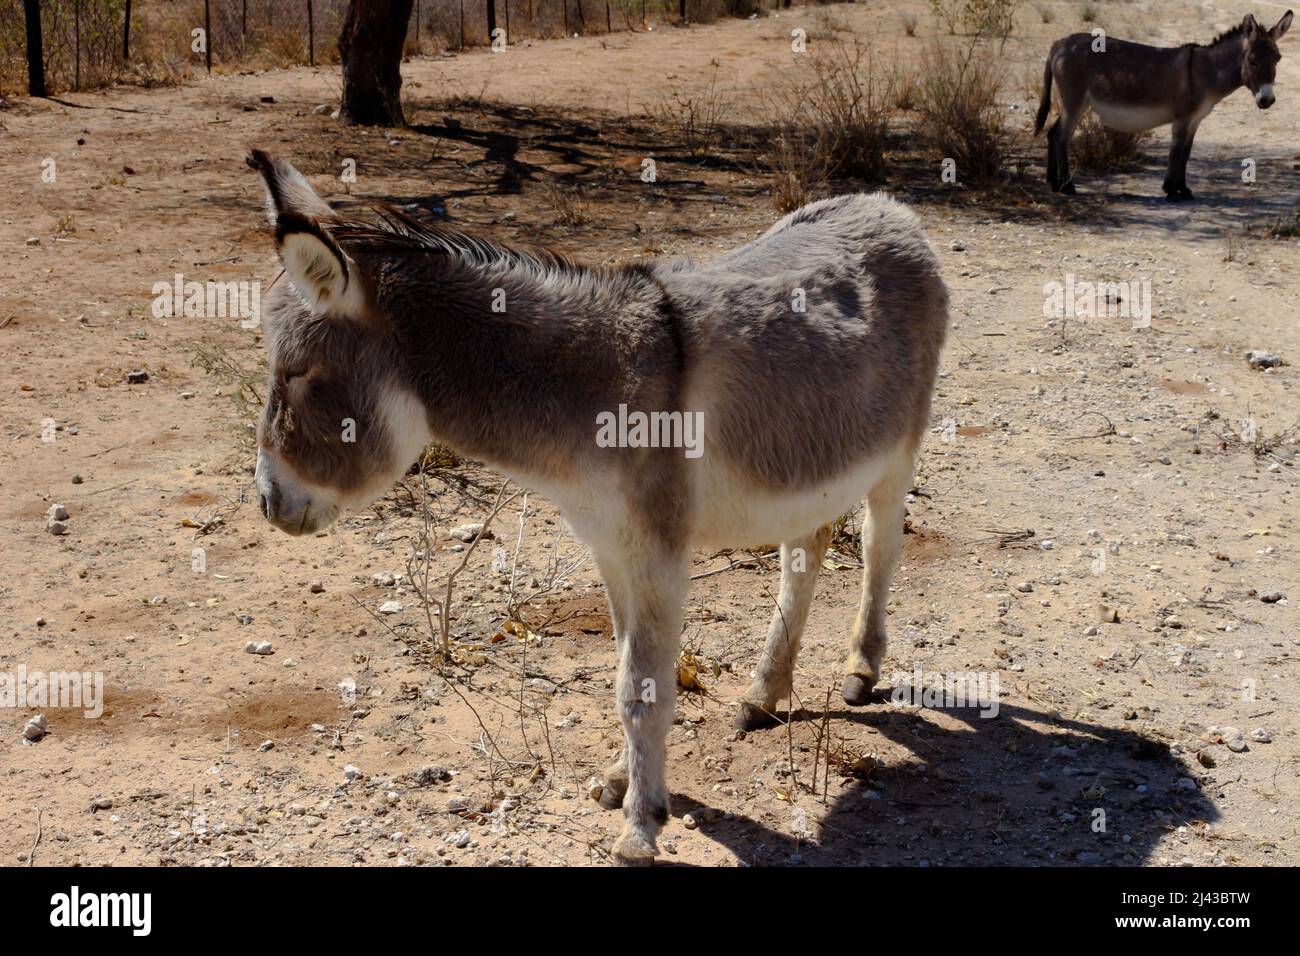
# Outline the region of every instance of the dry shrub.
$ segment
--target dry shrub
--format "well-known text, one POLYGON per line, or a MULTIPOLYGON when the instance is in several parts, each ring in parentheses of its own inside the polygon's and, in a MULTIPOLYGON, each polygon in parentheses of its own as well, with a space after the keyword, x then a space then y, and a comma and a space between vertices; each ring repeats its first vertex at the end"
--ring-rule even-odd
MULTIPOLYGON (((1281 238, 1290 239, 1300 236, 1300 204, 1290 210, 1279 215, 1272 221, 1261 227, 1248 228, 1248 233, 1275 239, 1281 238)), ((1230 253, 1236 252, 1230 240, 1229 245, 1230 253)), ((1236 257, 1230 254, 1229 260, 1236 257)))
POLYGON ((581 200, 577 191, 571 188, 564 188, 553 182, 545 184, 544 191, 546 200, 555 214, 555 224, 573 227, 584 225, 591 220, 586 206, 581 200))
POLYGON ((1006 38, 1013 32, 1015 14, 1019 6, 1020 0, 965 0, 964 11, 964 23, 969 31, 978 35, 1006 38))
POLYGON ((767 102, 773 117, 773 134, 766 158, 777 179, 773 195, 781 212, 798 207, 828 180, 847 179, 879 183, 887 171, 885 153, 893 107, 893 72, 877 71, 871 46, 856 36, 850 41, 824 41, 801 60, 799 69, 780 78, 768 93, 767 102))
POLYGON ((260 350, 253 355, 251 365, 243 352, 238 353, 209 338, 186 345, 191 366, 205 372, 221 385, 233 404, 236 415, 234 426, 235 438, 241 452, 246 452, 254 447, 256 435, 255 431, 264 403, 262 392, 269 375, 266 356, 260 350))
POLYGON ((920 79, 915 71, 902 71, 896 67, 894 75, 893 94, 893 104, 898 111, 910 111, 916 108, 918 100, 920 79))
POLYGON ((959 181, 983 182, 996 178, 1005 164, 1010 144, 1010 135, 1006 122, 1006 111, 998 101, 1000 60, 986 42, 975 39, 964 45, 935 41, 926 53, 918 86, 917 131, 928 146, 944 157, 955 160, 959 181))
POLYGON ((721 123, 727 111, 727 106, 717 85, 719 62, 713 61, 713 69, 708 86, 698 95, 690 96, 677 89, 662 98, 659 109, 659 120, 669 126, 685 146, 688 153, 693 158, 708 154, 716 147, 721 135, 721 123))
POLYGON ((817 37, 832 37, 838 33, 850 33, 854 32, 851 24, 846 15, 837 10, 822 10, 817 13, 815 30, 810 35, 817 37))
POLYGON ((1014 29, 1014 17, 1021 0, 930 0, 931 9, 935 17, 946 26, 950 34, 958 34, 958 27, 963 33, 981 36, 1008 37, 1014 29))
POLYGON ((1127 133, 1113 130, 1105 126, 1093 113, 1088 113, 1078 125, 1070 147, 1071 164, 1082 172, 1096 174, 1133 166, 1142 159, 1142 144, 1150 137, 1149 133, 1127 133))
POLYGON ((774 173, 773 199, 776 209, 783 214, 791 212, 812 200, 816 191, 824 182, 812 159, 814 147, 792 130, 783 130, 775 134, 765 158, 774 173))

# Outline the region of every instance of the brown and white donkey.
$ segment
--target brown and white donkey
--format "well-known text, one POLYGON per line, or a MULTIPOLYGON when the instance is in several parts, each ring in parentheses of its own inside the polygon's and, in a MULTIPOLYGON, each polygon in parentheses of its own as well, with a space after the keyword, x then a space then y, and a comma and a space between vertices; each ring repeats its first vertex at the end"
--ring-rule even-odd
POLYGON ((1248 87, 1260 109, 1267 109, 1275 102, 1274 85, 1280 55, 1277 44, 1290 27, 1293 16, 1289 9, 1271 29, 1263 29, 1251 14, 1206 45, 1189 43, 1175 48, 1161 48, 1089 33, 1072 34, 1053 43, 1045 65, 1041 98, 1035 125, 1035 136, 1041 132, 1050 113, 1052 86, 1055 81, 1060 115, 1048 132, 1048 179, 1051 190, 1073 195, 1076 191, 1069 172, 1068 144, 1077 125, 1090 106, 1105 126, 1121 132, 1139 133, 1172 123, 1172 140, 1164 188, 1169 200, 1193 199, 1186 181, 1186 167, 1197 128, 1219 102, 1242 86, 1248 87))
POLYGON ((935 254, 909 210, 882 195, 849 195, 811 204, 785 217, 758 240, 705 266, 679 261, 604 267, 583 265, 550 251, 514 248, 379 209, 373 223, 336 215, 292 166, 254 150, 248 162, 263 175, 285 277, 267 296, 263 315, 272 378, 260 427, 256 481, 266 519, 292 535, 311 533, 385 493, 434 438, 498 469, 550 498, 591 551, 607 587, 619 654, 616 696, 626 747, 607 773, 600 803, 625 809, 626 823, 613 851, 620 862, 649 862, 670 808, 664 763, 676 692, 676 667, 691 548, 781 543, 781 592, 755 676, 740 705, 739 727, 764 727, 790 692, 794 662, 832 522, 865 498, 863 593, 845 668, 843 695, 850 704, 867 704, 885 654, 885 606, 901 543, 904 507, 919 444, 928 427, 931 397, 948 319, 948 295, 935 254), (612 415, 702 415, 697 448, 669 447, 673 441, 597 440, 612 415), (348 419, 355 423, 355 441, 343 441, 348 419))

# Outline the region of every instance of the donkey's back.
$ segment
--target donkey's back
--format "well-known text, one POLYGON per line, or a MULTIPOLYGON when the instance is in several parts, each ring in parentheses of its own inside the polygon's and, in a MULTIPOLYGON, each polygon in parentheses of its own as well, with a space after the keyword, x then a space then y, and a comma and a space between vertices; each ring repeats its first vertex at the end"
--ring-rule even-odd
POLYGON ((780 539, 829 521, 853 505, 897 456, 909 462, 928 423, 930 399, 947 323, 947 294, 935 254, 911 211, 882 194, 841 196, 812 204, 787 215, 760 238, 702 268, 671 268, 662 278, 671 296, 684 306, 687 350, 693 359, 686 406, 704 411, 706 455, 696 476, 699 521, 694 538, 703 543, 750 543, 780 539))
POLYGON ((880 266, 898 266, 909 260, 919 273, 937 274, 937 260, 913 212, 883 193, 865 194, 858 193, 833 197, 801 207, 777 222, 756 240, 718 258, 706 268, 713 273, 737 273, 758 277, 773 276, 781 273, 830 272, 877 261, 880 266))

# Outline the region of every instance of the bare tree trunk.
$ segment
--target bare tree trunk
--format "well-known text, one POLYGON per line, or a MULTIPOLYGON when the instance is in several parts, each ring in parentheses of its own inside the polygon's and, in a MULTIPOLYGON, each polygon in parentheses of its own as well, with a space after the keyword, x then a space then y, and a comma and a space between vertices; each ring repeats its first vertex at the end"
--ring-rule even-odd
POLYGON ((40 0, 24 0, 24 10, 26 29, 26 47, 28 71, 28 91, 31 96, 43 97, 47 95, 44 67, 40 7, 40 0))
POLYGON ((74 85, 74 90, 79 92, 80 86, 81 56, 80 33, 81 5, 81 0, 76 0, 74 7, 74 46, 75 50, 74 85))
POLYGON ((126 0, 125 5, 123 36, 123 59, 124 63, 128 61, 130 56, 129 49, 130 32, 131 10, 131 0, 126 0))
POLYGON ((390 126, 405 124, 400 95, 401 83, 400 67, 402 51, 414 0, 350 0, 339 39, 339 49, 342 61, 343 89, 340 119, 344 124, 390 126))
POLYGON ((212 56, 213 40, 210 22, 210 0, 204 0, 204 29, 206 69, 208 74, 211 75, 212 63, 212 56))
POLYGON ((307 0, 308 35, 309 59, 309 65, 314 67, 314 19, 313 0, 307 0))
POLYGON ((486 10, 488 38, 489 46, 493 41, 493 37, 496 27, 496 21, 495 0, 486 0, 486 10))

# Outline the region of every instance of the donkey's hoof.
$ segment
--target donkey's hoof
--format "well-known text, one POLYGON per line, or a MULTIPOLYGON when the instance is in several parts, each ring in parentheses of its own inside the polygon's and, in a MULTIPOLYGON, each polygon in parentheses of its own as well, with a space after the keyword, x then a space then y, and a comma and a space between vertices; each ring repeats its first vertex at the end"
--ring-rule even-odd
POLYGON ((612 849, 612 859, 615 864, 621 866, 649 866, 653 864, 656 854, 655 846, 636 833, 625 830, 615 842, 612 849))
POLYGON ((1059 191, 1063 194, 1072 196, 1078 194, 1075 185, 1071 182, 1067 182, 1061 186, 1059 191))
POLYGON ((621 808, 628 786, 628 780, 612 777, 607 777, 603 783, 597 801, 601 807, 607 810, 615 810, 621 808))
POLYGON ((746 732, 766 729, 777 726, 780 722, 776 715, 756 704, 742 701, 739 706, 734 725, 737 730, 746 732))
POLYGON ((874 678, 867 678, 853 673, 845 677, 842 687, 842 696, 846 703, 853 706, 862 706, 871 702, 873 689, 875 682, 874 678))

